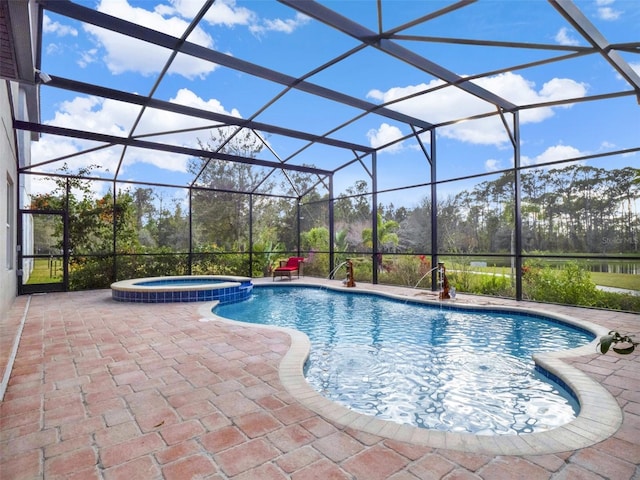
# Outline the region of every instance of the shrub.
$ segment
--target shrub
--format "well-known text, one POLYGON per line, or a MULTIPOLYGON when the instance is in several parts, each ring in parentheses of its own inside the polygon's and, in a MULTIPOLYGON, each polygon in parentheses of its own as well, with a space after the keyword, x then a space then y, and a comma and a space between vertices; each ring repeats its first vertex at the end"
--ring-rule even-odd
POLYGON ((569 262, 559 269, 553 269, 548 266, 541 267, 536 263, 527 264, 523 278, 523 287, 525 295, 532 300, 573 305, 595 306, 600 293, 591 279, 588 271, 574 262, 569 262))
POLYGON ((514 290, 511 284, 511 278, 504 275, 490 274, 492 275, 484 274, 478 274, 480 275, 475 275, 472 283, 474 292, 486 295, 491 295, 507 297, 514 295, 514 290))
MULTIPOLYGON (((328 270, 329 258, 329 254, 310 251, 305 258, 303 269, 303 275, 315 276, 321 278, 326 278, 329 274, 328 270)), ((285 260, 289 257, 284 257, 277 259, 277 263, 280 260, 285 260)))
POLYGON ((85 257, 75 256, 70 259, 69 266, 69 290, 74 291, 108 288, 113 282, 113 256, 99 256, 85 257))
POLYGON ((161 276, 174 276, 187 274, 188 268, 188 256, 185 254, 176 254, 170 253, 169 249, 163 247, 155 254, 138 255, 118 256, 117 275, 120 280, 124 279, 139 278, 161 276))
POLYGON ((238 275, 243 276, 248 274, 248 254, 235 253, 231 254, 219 253, 199 253, 193 255, 192 266, 192 275, 238 275))
POLYGON ((473 279, 478 274, 471 272, 469 262, 461 261, 463 262, 452 262, 447 269, 447 277, 449 280, 450 286, 455 287, 457 291, 482 294, 482 292, 475 289, 473 279))
POLYGON ((631 294, 621 293, 602 291, 598 291, 598 295, 593 306, 600 308, 633 312, 640 312, 640 296, 631 294))
POLYGON ((407 286, 414 287, 420 281, 419 287, 424 288, 429 288, 431 284, 429 276, 422 278, 428 270, 428 268, 425 270, 419 256, 409 255, 404 255, 400 256, 385 256, 383 266, 379 277, 382 282, 395 285, 407 286))

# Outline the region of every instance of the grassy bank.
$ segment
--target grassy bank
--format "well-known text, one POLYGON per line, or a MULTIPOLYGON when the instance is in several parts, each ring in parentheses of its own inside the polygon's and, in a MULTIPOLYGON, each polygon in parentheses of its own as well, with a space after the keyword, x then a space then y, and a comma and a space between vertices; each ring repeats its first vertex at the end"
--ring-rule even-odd
POLYGON ((640 291, 640 276, 636 275, 624 274, 611 273, 591 272, 591 280, 597 285, 633 290, 640 291))

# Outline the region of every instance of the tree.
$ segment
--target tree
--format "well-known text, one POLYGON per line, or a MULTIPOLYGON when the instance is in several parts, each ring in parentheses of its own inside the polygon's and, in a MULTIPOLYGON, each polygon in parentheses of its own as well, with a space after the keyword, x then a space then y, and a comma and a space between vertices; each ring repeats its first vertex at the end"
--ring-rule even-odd
POLYGON ((323 227, 315 227, 307 231, 302 233, 301 246, 304 251, 328 251, 329 247, 329 232, 327 228, 323 227))
MULTIPOLYGON (((399 242, 397 231, 400 228, 397 222, 393 220, 384 220, 381 213, 377 213, 377 237, 378 251, 382 252, 386 250, 390 250, 395 252, 395 250, 399 242)), ((365 246, 369 248, 373 248, 373 233, 371 227, 362 231, 362 239, 365 246)))
MULTIPOLYGON (((194 189, 192 198, 193 226, 196 245, 215 244, 223 247, 229 251, 248 248, 249 235, 249 195, 260 182, 263 189, 272 188, 273 182, 266 177, 262 169, 250 164, 203 157, 190 160, 188 168, 190 172, 196 175, 195 184, 205 189, 194 189)), ((208 151, 230 154, 246 158, 255 158, 265 146, 253 131, 245 129, 233 137, 231 129, 217 129, 212 131, 209 139, 206 143, 200 142, 201 148, 208 151)))
POLYGON ((431 202, 428 197, 424 197, 418 206, 406 213, 405 218, 399 222, 399 229, 398 233, 399 239, 399 247, 404 250, 416 252, 429 252, 431 248, 431 202))
POLYGON ((136 211, 136 223, 140 232, 143 228, 144 223, 148 223, 153 217, 156 211, 154 203, 155 196, 151 188, 136 188, 133 193, 133 199, 136 211))
MULTIPOLYGON (((300 220, 301 231, 307 231, 317 227, 328 228, 328 194, 322 194, 319 190, 316 176, 310 173, 289 171, 280 185, 281 191, 288 197, 278 199, 276 204, 278 211, 276 230, 278 239, 285 247, 287 251, 297 251, 299 239, 296 226, 300 220)), ((311 167, 311 165, 303 165, 311 167)))
POLYGON ((165 208, 160 208, 160 215, 157 221, 157 229, 158 247, 164 247, 176 252, 187 252, 189 247, 189 240, 188 217, 182 210, 181 202, 173 201, 173 212, 165 208))
MULTIPOLYGON (((115 233, 120 245, 124 245, 128 249, 138 245, 133 210, 133 202, 131 196, 126 192, 117 196, 115 206, 113 194, 110 190, 103 197, 97 197, 90 187, 90 181, 82 178, 90 173, 95 166, 89 166, 79 170, 77 176, 55 177, 56 188, 50 193, 33 196, 30 209, 63 210, 67 212, 69 229, 69 253, 76 255, 99 253, 109 253, 113 252, 114 222, 116 227, 115 233)), ((55 247, 62 249, 62 225, 58 223, 56 234, 60 244, 55 247)), ((70 176, 69 168, 65 165, 59 170, 70 176)))
POLYGON ((371 213, 370 195, 367 190, 368 184, 363 180, 358 180, 354 185, 349 187, 345 190, 346 194, 342 194, 337 197, 334 203, 334 207, 335 215, 339 220, 345 224, 350 224, 369 220, 371 213))

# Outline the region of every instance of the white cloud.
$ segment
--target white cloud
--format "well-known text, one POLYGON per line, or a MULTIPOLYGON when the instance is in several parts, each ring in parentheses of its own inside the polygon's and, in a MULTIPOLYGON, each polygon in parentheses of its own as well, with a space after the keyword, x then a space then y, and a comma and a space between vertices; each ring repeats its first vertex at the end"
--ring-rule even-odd
MULTIPOLYGON (((74 129, 81 128, 88 131, 122 137, 129 135, 129 129, 140 112, 139 106, 96 97, 83 96, 61 103, 55 115, 47 124, 74 129)), ((198 138, 205 139, 209 136, 206 130, 180 133, 163 133, 198 127, 212 127, 211 120, 197 119, 161 110, 147 109, 141 119, 135 134, 139 135, 158 134, 157 136, 146 136, 145 140, 194 148, 198 148, 198 138)), ((78 139, 45 135, 39 142, 35 142, 32 148, 33 164, 43 161, 70 155, 99 146, 96 142, 78 139)), ((188 157, 181 155, 157 151, 133 148, 129 148, 121 173, 126 175, 126 168, 138 163, 146 163, 166 170, 183 173, 187 171, 188 157)), ((122 147, 116 146, 71 158, 67 162, 72 171, 93 164, 100 165, 99 171, 115 172, 120 158, 122 147)), ((203 99, 184 87, 176 93, 171 102, 241 118, 240 112, 235 109, 227 111, 217 99, 203 99)))
POLYGON ((130 125, 136 117, 139 107, 107 99, 101 99, 97 97, 77 97, 72 100, 62 103, 53 120, 46 123, 57 126, 76 129, 80 126, 85 130, 93 132, 119 136, 125 136, 129 133, 120 125, 130 125))
POLYGON ((555 37, 556 42, 561 45, 570 46, 575 46, 579 45, 579 40, 572 37, 571 33, 568 28, 562 27, 557 33, 555 37))
POLYGON ((554 78, 544 84, 538 95, 534 99, 544 102, 545 101, 555 101, 574 98, 579 98, 585 96, 587 92, 587 85, 570 79, 554 78))
MULTIPOLYGON (((152 109, 147 109, 136 131, 136 135, 142 135, 175 131, 182 129, 191 129, 203 127, 211 127, 215 122, 205 119, 200 119, 162 110, 152 109)), ((174 97, 169 100, 170 102, 191 107, 241 118, 240 112, 236 108, 228 112, 217 99, 203 99, 188 89, 184 88, 178 91, 174 97)), ((188 133, 174 133, 162 136, 162 142, 190 147, 197 147, 197 136, 204 137, 209 135, 201 132, 188 133)), ((154 137, 148 138, 153 141, 154 137)))
POLYGON ((52 21, 48 15, 44 13, 43 18, 43 32, 55 34, 60 37, 66 36, 70 36, 77 37, 78 33, 77 29, 69 26, 63 25, 58 22, 52 21))
POLYGON ((501 169, 501 163, 499 160, 493 159, 489 159, 485 161, 485 169, 488 171, 497 171, 501 169))
MULTIPOLYGON (((118 127, 118 123, 122 123, 122 119, 129 122, 136 116, 135 106, 127 105, 109 100, 102 100, 95 97, 77 97, 70 101, 63 102, 52 120, 45 123, 61 127, 75 129, 80 125, 82 129, 93 132, 119 136, 123 136, 127 134, 122 127, 118 127)), ((99 146, 96 142, 80 139, 45 135, 37 142, 32 143, 32 153, 33 163, 37 163, 51 159, 70 155, 99 146)), ((91 165, 99 165, 98 171, 115 171, 119 160, 120 149, 107 148, 84 155, 73 157, 65 161, 72 171, 91 165)))
MULTIPOLYGON (((216 25, 222 24, 227 26, 242 25, 248 25, 255 21, 256 14, 249 9, 242 7, 237 7, 235 0, 219 0, 214 3, 205 16, 205 20, 211 24, 216 25)), ((185 0, 180 0, 181 4, 185 0)))
MULTIPOLYGON (((521 155, 520 162, 521 166, 541 165, 562 160, 584 156, 586 154, 572 146, 564 145, 555 145, 548 148, 538 155, 534 157, 529 157, 525 155, 521 155)), ((507 166, 504 166, 504 161, 496 159, 487 159, 484 163, 485 171, 490 172, 498 171, 504 168, 508 168, 513 167, 513 157, 506 161, 507 166)))
POLYGON ((98 51, 97 49, 92 49, 82 52, 80 58, 77 63, 82 68, 84 68, 90 64, 95 62, 98 51))
POLYGON ((508 141, 508 136, 502 123, 498 116, 489 118, 464 122, 439 128, 438 134, 448 138, 472 144, 489 145, 495 145, 500 146, 508 141))
POLYGON ((170 102, 214 112, 229 115, 236 117, 241 118, 240 112, 236 109, 228 111, 223 107, 219 100, 215 99, 204 100, 189 89, 183 88, 177 92, 175 97, 169 100, 170 102))
MULTIPOLYGON (((392 126, 386 123, 382 123, 378 129, 372 129, 367 132, 367 136, 371 147, 376 148, 394 141, 404 136, 398 127, 392 126)), ((386 148, 381 151, 388 153, 397 153, 402 150, 403 146, 401 141, 386 148)))
POLYGON ((622 15, 623 11, 616 10, 610 6, 614 4, 615 0, 597 0, 595 1, 597 8, 597 17, 602 20, 609 21, 614 21, 618 19, 622 15))
MULTIPOLYGON (((109 70, 114 74, 122 74, 128 72, 135 72, 148 76, 161 71, 171 52, 161 47, 127 37, 88 24, 85 29, 104 50, 104 61, 109 70)), ((149 10, 131 5, 128 0, 101 0, 97 8, 101 12, 122 18, 139 25, 166 33, 177 38, 181 37, 201 7, 201 3, 190 0, 170 0, 170 4, 160 4, 149 10)), ((232 27, 240 25, 247 26, 251 32, 258 35, 270 31, 275 31, 289 34, 308 22, 309 18, 301 13, 290 19, 267 19, 261 21, 254 12, 244 7, 237 7, 235 0, 217 0, 205 14, 204 20, 211 25, 221 25, 232 27)), ((204 78, 216 68, 215 64, 180 53, 172 63, 169 73, 180 75, 190 79, 197 78, 204 78)), ((189 34, 188 41, 212 49, 214 45, 213 38, 201 28, 197 27, 189 34)), ((87 52, 79 63, 84 66, 92 55, 87 52)))
POLYGON ((617 20, 621 15, 623 11, 615 10, 610 7, 603 7, 597 9, 598 18, 603 20, 610 21, 617 20))
MULTIPOLYGON (((390 108, 435 124, 458 118, 462 119, 482 113, 495 112, 494 106, 455 87, 447 87, 420 96, 414 97, 410 100, 393 104, 390 108)), ((571 98, 585 97, 587 89, 586 85, 567 78, 555 78, 545 83, 538 91, 534 83, 517 74, 508 72, 491 77, 478 79, 474 83, 518 105, 534 104, 571 98)), ((448 137, 475 144, 490 144, 499 145, 508 141, 508 137, 500 120, 495 116, 487 119, 463 122, 439 129, 439 133, 448 137)), ((434 88, 443 84, 442 80, 434 80, 427 84, 412 85, 404 87, 395 87, 383 92, 379 90, 371 90, 367 96, 384 103, 422 91, 434 88)), ((554 115, 552 107, 523 110, 520 115, 521 124, 540 122, 554 115)))
MULTIPOLYGON (((237 7, 235 0, 217 0, 207 11, 204 18, 210 25, 224 25, 228 27, 232 27, 238 25, 247 25, 253 23, 256 17, 255 13, 244 7, 237 7)), ((190 20, 194 18, 202 6, 202 2, 196 2, 192 0, 170 0, 170 5, 160 5, 155 8, 156 12, 162 15, 177 15, 190 20)))
MULTIPOLYGON (((56 180, 50 177, 42 176, 29 176, 29 182, 28 195, 30 199, 36 196, 49 194, 55 191, 57 187, 56 180)), ((88 182, 86 185, 90 191, 89 196, 95 198, 105 196, 111 185, 109 182, 99 181, 94 182, 88 182)), ((74 188, 72 188, 72 193, 79 198, 83 197, 85 192, 74 188)), ((77 163, 77 161, 73 160, 67 163, 67 164, 73 172, 73 163, 77 163)))
MULTIPOLYGON (((170 51, 161 47, 137 40, 103 29, 88 24, 85 28, 105 51, 105 62, 110 71, 114 74, 121 74, 127 72, 137 72, 147 76, 160 71, 169 57, 170 51)), ((99 11, 119 17, 140 25, 160 31, 176 37, 181 37, 188 26, 188 22, 175 16, 166 17, 157 10, 151 11, 132 6, 125 0, 102 0, 98 6, 99 11)), ((215 69, 215 64, 185 55, 178 55, 172 65, 171 72, 183 75, 188 78, 203 77, 215 69)), ((214 45, 212 38, 200 28, 196 28, 189 37, 189 41, 210 48, 214 45)))
POLYGON ((62 52, 62 50, 58 44, 53 43, 49 43, 46 47, 45 50, 47 55, 54 55, 58 54, 62 52))
POLYGON ((67 156, 71 157, 48 167, 54 170, 66 164, 71 172, 76 172, 91 165, 98 166, 92 170, 95 173, 114 172, 119 160, 120 149, 107 148, 95 151, 90 154, 84 155, 71 156, 80 152, 100 145, 98 143, 77 139, 53 136, 44 134, 38 142, 33 142, 31 148, 31 152, 34 163, 67 156))
POLYGON ((255 34, 259 35, 269 31, 272 31, 290 34, 300 27, 308 23, 310 19, 305 14, 297 13, 294 18, 288 19, 265 19, 261 24, 256 23, 250 27, 250 31, 255 34))
POLYGON ((585 154, 574 147, 566 145, 556 145, 547 148, 545 151, 535 157, 528 157, 524 155, 521 158, 521 165, 525 166, 528 165, 535 165, 562 160, 583 156, 585 154))

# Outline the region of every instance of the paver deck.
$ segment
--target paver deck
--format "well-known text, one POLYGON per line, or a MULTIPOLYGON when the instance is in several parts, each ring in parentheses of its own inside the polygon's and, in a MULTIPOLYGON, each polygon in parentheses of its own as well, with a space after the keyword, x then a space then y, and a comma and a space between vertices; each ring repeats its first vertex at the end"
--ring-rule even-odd
MULTIPOLYGON (((605 387, 616 399, 623 413, 623 423, 611 437, 586 448, 541 455, 488 454, 427 446, 391 438, 344 425, 314 411, 293 396, 281 382, 279 368, 292 343, 287 333, 226 322, 204 321, 200 303, 131 304, 112 301, 109 290, 18 297, 4 324, 16 326, 24 316, 22 335, 0 411, 0 479, 207 479, 260 480, 283 479, 305 480, 322 479, 396 480, 423 479, 640 479, 640 364, 637 351, 629 356, 589 354, 567 360, 605 387)), ((628 333, 640 334, 640 317, 631 314, 458 295, 458 302, 527 306, 575 317, 628 333)), ((11 342, 3 339, 1 360, 11 356, 4 350, 11 342)), ((415 295, 415 290, 395 289, 398 294, 415 295)), ((377 289, 395 290, 381 286, 368 286, 377 289)))

